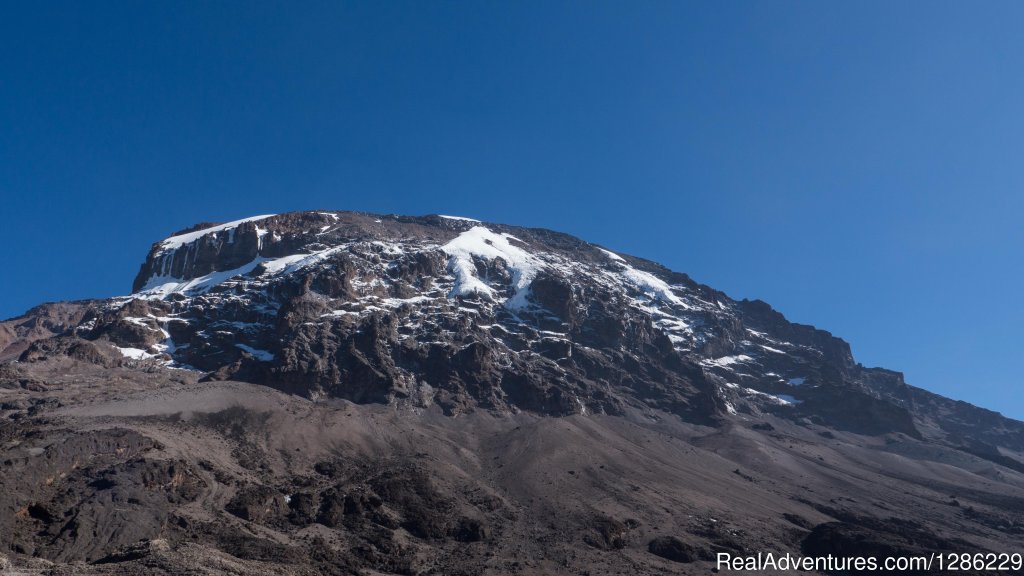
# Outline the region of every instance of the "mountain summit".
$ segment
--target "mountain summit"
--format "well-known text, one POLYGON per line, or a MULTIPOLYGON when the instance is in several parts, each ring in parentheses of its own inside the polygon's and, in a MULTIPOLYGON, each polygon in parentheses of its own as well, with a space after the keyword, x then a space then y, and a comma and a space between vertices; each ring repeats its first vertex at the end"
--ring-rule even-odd
POLYGON ((438 215, 417 217, 322 211, 267 215, 192 227, 153 244, 128 297, 40 306, 0 325, 0 381, 6 388, 4 436, 11 459, 3 486, 13 486, 15 473, 44 482, 8 491, 0 500, 11 513, 0 525, 13 553, 59 561, 88 560, 134 568, 142 557, 173 572, 189 564, 184 544, 200 546, 197 555, 229 554, 244 572, 262 563, 412 572, 440 566, 476 573, 544 572, 556 565, 591 569, 602 564, 671 573, 722 550, 755 552, 765 547, 863 552, 862 543, 897 539, 898 550, 983 550, 1022 539, 1024 525, 1000 509, 1024 510, 1024 423, 908 385, 898 372, 859 365, 846 342, 820 329, 790 322, 763 301, 737 301, 679 272, 557 232, 438 215), (117 487, 149 510, 114 514, 99 504, 117 487), (218 437, 207 458, 171 436, 184 428, 200 446, 218 437), (739 487, 760 494, 750 520, 742 516, 739 487), (576 483, 539 479, 555 461, 576 483), (540 476, 516 482, 501 469, 513 463, 540 476), (275 552, 248 557, 243 549, 266 540, 275 552), (123 529, 139 525, 147 543, 141 550, 123 529), (970 522, 974 541, 958 541, 957 522, 970 522), (454 542, 490 545, 453 557, 454 542), (247 528, 244 546, 227 535, 239 524, 247 528), (872 486, 883 481, 898 482, 889 494, 872 486), (150 494, 163 477, 173 490, 150 494), (571 495, 566 503, 551 502, 560 489, 571 495), (735 527, 722 533, 721 515, 735 527))
POLYGON ((73 332, 88 340, 108 340, 135 358, 151 358, 204 371, 208 378, 252 381, 311 398, 334 397, 360 402, 405 402, 423 406, 438 404, 450 415, 474 409, 536 412, 555 415, 593 413, 620 414, 628 407, 662 410, 705 423, 733 415, 774 414, 793 419, 817 418, 833 426, 865 433, 899 432, 955 439, 972 432, 1014 451, 1024 450, 1024 431, 1012 422, 906 385, 898 372, 862 367, 854 361, 848 344, 827 332, 788 321, 763 301, 738 301, 657 264, 547 230, 514 227, 449 216, 403 217, 340 212, 306 212, 253 217, 218 225, 198 225, 154 244, 133 283, 133 295, 99 307, 73 332), (946 420, 953 412, 965 412, 955 424, 946 420), (993 433, 991 425, 1010 427, 993 433))

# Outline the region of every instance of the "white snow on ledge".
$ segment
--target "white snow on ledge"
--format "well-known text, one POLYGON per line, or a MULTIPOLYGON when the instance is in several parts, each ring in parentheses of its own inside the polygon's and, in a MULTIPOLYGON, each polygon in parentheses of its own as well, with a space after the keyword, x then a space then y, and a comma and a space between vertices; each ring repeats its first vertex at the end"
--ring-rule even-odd
POLYGON ((506 233, 498 234, 483 226, 474 226, 440 248, 450 256, 448 266, 449 270, 455 277, 455 282, 448 297, 465 296, 476 294, 488 299, 494 299, 495 291, 478 277, 474 257, 486 260, 503 259, 511 275, 515 294, 505 302, 506 307, 516 309, 524 307, 531 282, 542 267, 540 260, 524 250, 511 244, 509 240, 519 240, 506 233))
POLYGON ((623 273, 623 275, 644 293, 651 294, 655 299, 681 306, 686 306, 672 291, 668 284, 652 274, 627 266, 623 273))
POLYGON ((702 363, 723 367, 739 363, 744 363, 753 360, 753 357, 741 354, 740 355, 719 357, 721 358, 704 360, 702 363))
POLYGON ((624 258, 615 253, 610 251, 603 248, 598 247, 598 249, 610 258, 615 261, 622 263, 626 262, 624 258))
POLYGON ((257 257, 248 263, 234 269, 222 271, 216 271, 197 278, 185 279, 164 275, 151 277, 138 293, 144 298, 163 299, 174 293, 184 293, 201 294, 233 278, 249 274, 263 264, 262 276, 273 276, 290 273, 301 268, 319 263, 336 253, 348 248, 347 244, 315 252, 295 254, 276 258, 257 257))
POLYGON ((618 272, 629 284, 652 299, 686 308, 691 308, 677 296, 666 282, 652 274, 632 267, 626 260, 617 254, 601 247, 596 247, 621 268, 618 272))
POLYGON ((183 234, 170 237, 162 241, 158 253, 175 250, 200 238, 208 234, 222 231, 233 230, 243 223, 258 221, 275 216, 275 214, 270 214, 246 218, 183 234))
POLYGON ((141 349, 128 347, 116 347, 124 357, 139 360, 149 359, 156 356, 141 349))
POLYGON ((783 394, 779 394, 774 396, 777 400, 781 401, 784 405, 796 405, 802 403, 802 401, 790 395, 783 394))
POLYGON ((283 273, 287 274, 299 269, 321 262, 337 252, 347 249, 349 245, 342 245, 308 254, 297 254, 285 256, 274 259, 261 259, 267 275, 277 275, 283 273))
POLYGON ((266 350, 256 349, 244 344, 236 343, 235 346, 240 349, 248 353, 258 360, 264 362, 271 362, 274 358, 274 354, 266 350))
POLYGON ((480 220, 475 219, 466 217, 446 215, 439 215, 438 216, 445 219, 461 221, 476 222, 480 222, 480 220))
POLYGON ((173 293, 183 293, 187 292, 200 293, 205 292, 218 285, 234 277, 249 273, 259 265, 268 260, 264 258, 257 258, 252 261, 236 269, 211 273, 200 277, 185 280, 170 276, 159 276, 151 277, 139 292, 143 297, 150 298, 163 299, 173 293))

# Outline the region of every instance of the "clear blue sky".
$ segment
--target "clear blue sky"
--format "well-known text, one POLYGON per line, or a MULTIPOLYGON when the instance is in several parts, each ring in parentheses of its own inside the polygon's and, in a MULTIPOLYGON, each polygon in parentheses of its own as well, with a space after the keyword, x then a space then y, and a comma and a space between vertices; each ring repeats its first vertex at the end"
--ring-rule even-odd
POLYGON ((313 208, 416 214, 443 213, 562 230, 622 251, 657 260, 737 297, 762 298, 796 321, 818 325, 850 341, 860 362, 904 371, 913 384, 1024 418, 1020 364, 1024 339, 1024 63, 1024 4, 1011 2, 464 2, 321 2, 8 2, 0 18, 0 317, 13 316, 41 301, 125 294, 151 242, 196 222, 313 208))

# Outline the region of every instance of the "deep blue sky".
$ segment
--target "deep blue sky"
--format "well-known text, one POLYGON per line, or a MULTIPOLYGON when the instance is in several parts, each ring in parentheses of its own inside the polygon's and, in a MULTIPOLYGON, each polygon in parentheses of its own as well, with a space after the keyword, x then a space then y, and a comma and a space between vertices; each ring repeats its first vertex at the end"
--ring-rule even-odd
POLYGON ((125 294, 151 242, 196 222, 313 208, 416 214, 443 213, 562 230, 625 252, 654 259, 737 297, 762 298, 796 321, 818 325, 850 341, 860 362, 902 370, 913 384, 1024 418, 1020 370, 1024 328, 1024 114, 1024 4, 1009 2, 468 2, 352 3, 332 2, 23 2, 6 4, 0 17, 0 317, 14 316, 40 301, 125 294))

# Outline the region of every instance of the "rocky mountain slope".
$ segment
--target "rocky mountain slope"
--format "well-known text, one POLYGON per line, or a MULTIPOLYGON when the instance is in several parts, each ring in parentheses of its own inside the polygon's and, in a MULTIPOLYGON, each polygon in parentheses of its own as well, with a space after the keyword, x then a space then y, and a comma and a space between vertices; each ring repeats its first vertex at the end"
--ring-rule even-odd
POLYGON ((0 475, 0 538, 18 565, 122 573, 145 570, 234 572, 503 574, 510 573, 705 573, 716 551, 825 552, 1019 550, 1024 534, 1024 423, 908 385, 900 373, 858 365, 845 342, 820 329, 790 322, 762 301, 739 301, 647 260, 617 253, 564 234, 443 216, 411 217, 335 212, 302 212, 199 225, 153 244, 128 297, 43 305, 0 325, 0 435, 6 465, 0 475))

